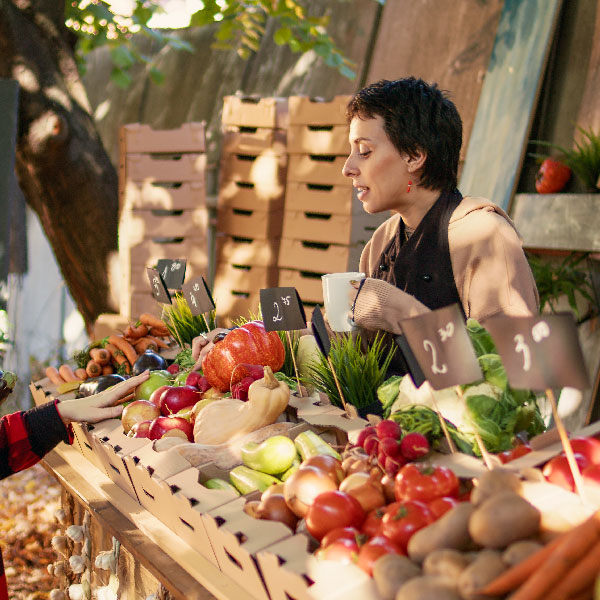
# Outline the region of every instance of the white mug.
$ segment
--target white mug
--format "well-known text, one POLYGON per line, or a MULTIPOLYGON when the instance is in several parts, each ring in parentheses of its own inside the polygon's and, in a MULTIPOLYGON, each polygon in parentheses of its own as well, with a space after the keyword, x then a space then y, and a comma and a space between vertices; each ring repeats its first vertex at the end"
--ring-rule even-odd
POLYGON ((350 282, 354 280, 360 280, 365 277, 365 273, 355 272, 345 272, 321 275, 322 282, 325 312, 331 329, 336 332, 350 332, 356 327, 348 315, 351 308, 349 295, 352 288, 350 282))

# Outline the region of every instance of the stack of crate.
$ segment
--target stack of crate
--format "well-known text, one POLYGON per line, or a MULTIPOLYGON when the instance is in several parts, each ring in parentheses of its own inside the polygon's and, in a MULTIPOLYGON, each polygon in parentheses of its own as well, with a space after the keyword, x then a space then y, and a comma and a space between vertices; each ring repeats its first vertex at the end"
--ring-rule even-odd
POLYGON ((287 111, 287 99, 229 96, 224 98, 222 121, 223 129, 219 191, 217 203, 217 231, 215 276, 213 294, 221 323, 229 324, 238 317, 258 312, 260 288, 276 287, 278 279, 277 260, 281 235, 287 164, 286 143, 287 111))
POLYGON ((289 97, 288 152, 289 156, 283 229, 279 258, 279 286, 292 286, 296 288, 307 309, 323 302, 321 274, 357 270, 362 249, 378 225, 388 218, 390 214, 372 215, 365 213, 352 188, 352 180, 342 175, 342 169, 349 152, 348 129, 345 117, 345 108, 351 96, 336 96, 330 103, 302 96, 289 97))
POLYGON ((206 275, 208 264, 208 244, 207 240, 209 216, 206 204, 205 185, 206 158, 205 151, 205 123, 192 121, 172 130, 153 130, 149 125, 129 124, 122 127, 120 133, 120 195, 119 254, 121 283, 120 290, 120 313, 126 317, 135 318, 145 311, 160 315, 162 307, 152 297, 146 267, 155 267, 159 259, 186 259, 186 278, 206 275))

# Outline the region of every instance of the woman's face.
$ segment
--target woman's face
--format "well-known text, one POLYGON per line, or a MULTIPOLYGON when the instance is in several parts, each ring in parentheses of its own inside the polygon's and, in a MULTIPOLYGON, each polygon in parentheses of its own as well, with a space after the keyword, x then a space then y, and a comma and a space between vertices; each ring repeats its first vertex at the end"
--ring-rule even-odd
POLYGON ((401 212, 411 196, 407 194, 408 181, 415 178, 409 173, 407 157, 400 154, 388 137, 384 130, 383 117, 377 116, 375 118, 363 120, 355 116, 351 121, 349 138, 351 150, 342 171, 345 176, 352 178, 353 186, 358 192, 358 198, 363 204, 364 210, 369 213, 377 213, 389 210, 401 212))

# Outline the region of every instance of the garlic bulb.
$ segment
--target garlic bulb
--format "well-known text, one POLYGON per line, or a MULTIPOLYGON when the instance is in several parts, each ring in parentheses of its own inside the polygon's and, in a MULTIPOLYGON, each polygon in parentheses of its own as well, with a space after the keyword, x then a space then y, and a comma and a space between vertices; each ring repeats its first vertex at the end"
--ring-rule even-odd
POLYGON ((61 577, 65 575, 66 573, 66 561, 62 560, 64 561, 58 561, 53 564, 53 573, 55 577, 61 577))
POLYGON ((118 600, 118 597, 114 590, 107 586, 106 586, 95 589, 95 596, 97 600, 118 600))
POLYGON ((82 584, 73 584, 68 587, 69 600, 85 600, 83 588, 82 584))
POLYGON ((95 566, 100 569, 108 570, 114 573, 116 570, 116 558, 113 551, 111 550, 109 551, 100 552, 97 556, 95 560, 95 566))
POLYGON ((51 590, 49 596, 49 600, 66 600, 66 597, 63 591, 55 588, 55 589, 51 590))
POLYGON ((69 563, 72 571, 76 574, 83 573, 85 569, 85 560, 82 556, 78 555, 73 555, 69 557, 69 563))
POLYGON ((51 544, 54 550, 58 553, 64 556, 67 556, 69 552, 68 550, 67 537, 63 535, 56 535, 51 539, 51 544))
POLYGON ((84 538, 84 527, 76 525, 70 525, 66 530, 66 534, 72 541, 76 543, 81 542, 84 538))
POLYGON ((55 513, 54 516, 57 521, 62 525, 65 525, 67 521, 67 516, 66 512, 63 508, 59 508, 55 513))

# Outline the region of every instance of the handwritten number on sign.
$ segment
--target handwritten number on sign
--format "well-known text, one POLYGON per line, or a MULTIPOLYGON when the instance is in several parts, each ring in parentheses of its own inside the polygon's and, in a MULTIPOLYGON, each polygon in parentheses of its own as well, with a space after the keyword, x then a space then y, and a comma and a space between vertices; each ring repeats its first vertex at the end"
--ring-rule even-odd
POLYGON ((155 287, 156 294, 159 294, 160 292, 161 287, 159 279, 157 277, 153 277, 152 282, 154 289, 155 287))
POLYGON ((445 374, 447 371, 447 365, 445 364, 438 366, 437 363, 437 353, 435 347, 430 340, 424 340, 423 345, 426 351, 431 351, 432 355, 432 364, 431 369, 433 374, 445 374))
POLYGON ((273 317, 273 322, 278 322, 283 320, 283 316, 280 313, 280 308, 278 302, 273 302, 276 313, 273 317))
POLYGON ((527 372, 531 370, 531 352, 529 346, 525 343, 523 334, 518 334, 514 336, 515 346, 515 352, 523 354, 523 370, 527 372))

